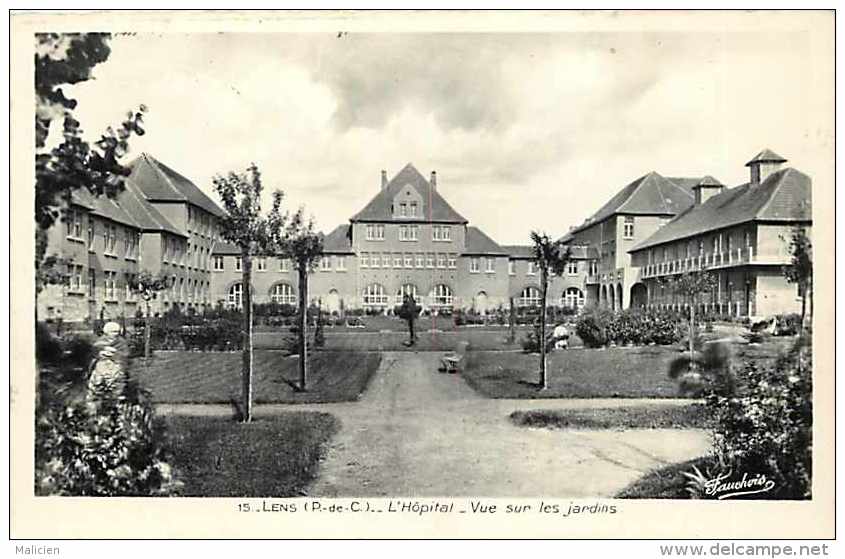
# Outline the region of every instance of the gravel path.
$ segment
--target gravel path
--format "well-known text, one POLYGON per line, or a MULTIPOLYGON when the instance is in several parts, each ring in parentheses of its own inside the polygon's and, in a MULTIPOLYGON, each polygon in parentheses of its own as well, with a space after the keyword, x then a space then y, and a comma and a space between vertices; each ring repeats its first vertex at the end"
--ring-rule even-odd
MULTIPOLYGON (((699 456, 710 449, 709 435, 704 431, 665 429, 643 430, 555 430, 515 427, 507 417, 514 410, 595 408, 644 404, 669 406, 687 404, 682 400, 561 400, 490 400, 477 395, 459 376, 437 372, 438 353, 387 352, 368 389, 358 402, 310 405, 268 405, 256 407, 256 416, 286 410, 317 409, 335 414, 342 421, 342 429, 332 441, 309 495, 329 497, 376 496, 593 497, 610 496, 653 468, 699 456)), ((219 415, 232 414, 226 406, 177 406, 159 406, 160 412, 219 415)))

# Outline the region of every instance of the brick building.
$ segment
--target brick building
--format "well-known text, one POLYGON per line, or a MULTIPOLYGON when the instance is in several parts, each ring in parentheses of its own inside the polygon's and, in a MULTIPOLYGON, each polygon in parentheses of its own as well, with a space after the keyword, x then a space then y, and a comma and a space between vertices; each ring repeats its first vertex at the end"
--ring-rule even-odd
POLYGON ((141 270, 168 276, 172 282, 171 289, 158 295, 152 306, 153 312, 162 312, 175 305, 199 310, 211 303, 211 252, 219 237, 217 219, 224 214, 215 203, 190 181, 148 155, 143 154, 128 165, 132 172, 125 181, 125 189, 114 198, 91 196, 85 188, 74 191, 62 219, 47 232, 47 254, 61 256, 69 261, 70 284, 66 286, 48 285, 38 297, 37 310, 40 319, 64 319, 73 322, 101 317, 114 319, 133 316, 141 303, 130 287, 135 275, 141 270))

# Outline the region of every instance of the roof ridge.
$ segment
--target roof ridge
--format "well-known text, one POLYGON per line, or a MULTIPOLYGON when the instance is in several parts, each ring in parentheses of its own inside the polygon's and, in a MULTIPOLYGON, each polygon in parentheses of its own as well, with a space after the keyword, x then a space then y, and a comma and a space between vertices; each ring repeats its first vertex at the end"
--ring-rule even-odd
POLYGON ((170 178, 160 167, 161 163, 152 156, 145 152, 141 155, 147 163, 159 175, 164 178, 167 184, 176 195, 180 197, 182 201, 187 201, 187 198, 173 183, 170 178))

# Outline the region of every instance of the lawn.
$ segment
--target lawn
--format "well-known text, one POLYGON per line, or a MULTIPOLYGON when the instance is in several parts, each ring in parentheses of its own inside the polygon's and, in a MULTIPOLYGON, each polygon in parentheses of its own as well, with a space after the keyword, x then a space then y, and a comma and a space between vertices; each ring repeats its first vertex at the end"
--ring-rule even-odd
MULTIPOLYGON (((487 397, 494 398, 670 398, 679 396, 677 382, 668 378, 667 373, 671 361, 682 355, 677 346, 649 346, 644 347, 619 347, 603 349, 574 349, 552 352, 548 359, 549 388, 541 391, 537 384, 539 377, 539 354, 533 354, 480 351, 468 353, 467 362, 462 374, 470 386, 487 397)), ((772 338, 766 342, 758 345, 737 345, 734 349, 735 362, 739 363, 743 360, 752 360, 764 365, 773 362, 779 354, 794 343, 794 338, 772 338)))
MULTIPOLYGON (((528 330, 524 328, 517 329, 515 343, 507 344, 508 328, 486 329, 472 327, 435 332, 419 330, 417 334, 418 342, 414 347, 405 346, 408 339, 407 331, 376 332, 360 330, 356 331, 344 331, 328 328, 324 329, 325 343, 324 350, 347 351, 453 351, 460 341, 468 342, 471 350, 521 350, 520 341, 528 330)), ((255 348, 278 349, 285 347, 285 338, 292 338, 292 334, 278 332, 255 332, 255 348)))
MULTIPOLYGON (((254 394, 256 403, 311 403, 353 401, 358 399, 380 364, 381 357, 378 353, 322 351, 311 353, 307 391, 301 392, 293 388, 298 379, 298 357, 289 357, 282 351, 256 350, 254 366, 254 394)), ((134 360, 131 371, 152 394, 155 403, 227 403, 240 400, 241 394, 242 353, 236 352, 157 351, 147 369, 142 358, 134 360)))
POLYGON ((691 429, 689 428, 706 429, 712 425, 712 420, 705 406, 701 404, 678 406, 673 405, 663 406, 643 406, 616 408, 603 408, 580 410, 541 410, 515 411, 509 417, 514 424, 521 427, 560 429, 651 429, 672 428, 691 429))
POLYGON ((227 419, 203 417, 171 416, 166 418, 172 463, 178 480, 184 483, 179 495, 206 497, 294 497, 304 495, 306 487, 315 477, 326 443, 339 429, 339 421, 329 414, 313 412, 290 412, 256 420, 249 424, 241 424, 227 419))

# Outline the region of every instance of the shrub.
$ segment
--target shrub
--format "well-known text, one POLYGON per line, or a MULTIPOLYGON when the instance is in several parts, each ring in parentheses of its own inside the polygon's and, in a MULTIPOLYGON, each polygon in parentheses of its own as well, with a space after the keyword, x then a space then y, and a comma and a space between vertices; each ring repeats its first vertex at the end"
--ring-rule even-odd
POLYGON ((812 447, 812 348, 810 337, 801 337, 788 354, 781 357, 772 367, 760 367, 751 360, 744 367, 744 387, 733 397, 713 395, 707 399, 716 419, 714 443, 717 456, 735 471, 751 474, 762 473, 775 482, 773 494, 766 496, 783 499, 807 499, 811 497, 812 447))
POLYGON ((775 335, 778 336, 792 336, 797 335, 800 331, 802 326, 801 321, 801 315, 796 313, 792 313, 790 314, 782 314, 775 317, 776 322, 775 335))
POLYGON ((605 346, 609 341, 607 329, 612 319, 612 312, 601 309, 595 309, 581 315, 576 322, 576 333, 586 346, 593 348, 605 346))
MULTIPOLYGON (((539 353, 540 349, 539 341, 541 337, 540 321, 538 320, 533 325, 532 330, 526 333, 521 342, 524 353, 539 353)), ((551 351, 553 344, 552 332, 551 329, 547 328, 546 337, 546 351, 551 351)))
POLYGON ((683 397, 693 397, 697 398, 712 394, 724 396, 730 396, 735 393, 736 385, 735 376, 731 366, 731 355, 729 345, 720 343, 709 343, 691 357, 687 353, 671 362, 668 376, 678 381, 679 387, 679 394, 683 397))
POLYGON ((35 420, 35 494, 40 495, 107 496, 133 496, 170 494, 178 488, 164 454, 165 433, 161 423, 157 421, 148 395, 129 378, 120 394, 99 393, 93 398, 88 391, 88 371, 94 348, 89 341, 77 338, 66 342, 40 339, 41 346, 53 348, 58 344, 61 348, 62 359, 50 363, 50 353, 42 353, 48 360, 39 360, 39 381, 35 420))
POLYGON ((587 347, 602 347, 612 342, 618 345, 636 344, 634 345, 649 344, 665 345, 676 343, 680 338, 679 330, 682 323, 680 317, 675 313, 650 309, 631 309, 615 313, 606 309, 593 309, 580 314, 576 322, 576 332, 587 347))

